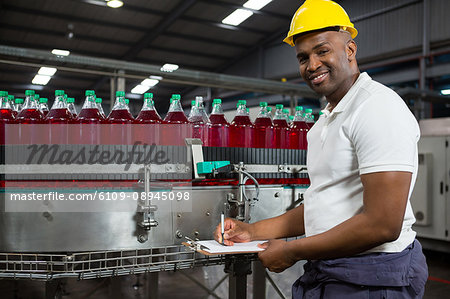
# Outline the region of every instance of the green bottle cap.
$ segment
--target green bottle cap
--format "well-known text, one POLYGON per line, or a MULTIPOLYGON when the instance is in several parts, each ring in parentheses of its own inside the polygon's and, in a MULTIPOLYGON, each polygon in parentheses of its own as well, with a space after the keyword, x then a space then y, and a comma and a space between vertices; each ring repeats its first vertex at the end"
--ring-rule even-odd
POLYGON ((74 103, 74 98, 67 98, 67 103, 74 103))
POLYGON ((266 102, 260 102, 259 105, 261 107, 267 107, 268 103, 266 102))
POLYGON ((289 118, 291 121, 294 119, 294 116, 290 115, 289 118))
POLYGON ((8 96, 8 92, 4 91, 0 91, 0 97, 4 97, 8 96))
POLYGON ((319 115, 325 114, 321 111, 320 110, 319 115))
POLYGON ((295 109, 295 111, 303 111, 303 107, 301 106, 296 106, 295 109))
POLYGON ((64 90, 55 90, 55 96, 63 96, 64 94, 64 90))
POLYGON ((39 101, 41 103, 47 103, 48 101, 48 99, 46 98, 40 98, 39 101))
POLYGON ((95 102, 98 103, 102 103, 102 98, 96 98, 95 102))
POLYGON ((246 105, 246 100, 241 100, 241 104, 244 105, 246 105))
POLYGON ((312 109, 305 109, 305 112, 308 113, 312 113, 312 109))
POLYGON ((25 99, 17 98, 15 100, 16 105, 17 104, 23 104, 24 100, 25 99))
POLYGON ((272 107, 268 106, 267 109, 268 112, 271 112, 272 111, 272 107))
POLYGON ((283 111, 281 112, 289 114, 289 109, 285 108, 281 110, 283 111))
POLYGON ((13 101, 14 99, 14 95, 7 95, 8 99, 8 101, 13 101))
POLYGON ((94 90, 86 90, 85 92, 85 96, 94 96, 95 94, 94 90))
POLYGON ((172 99, 180 100, 181 98, 182 97, 178 94, 172 94, 172 99))
POLYGON ((34 96, 36 100, 39 100, 40 96, 39 94, 35 94, 35 96, 34 96))
POLYGON ((283 109, 284 105, 283 107, 283 104, 276 104, 276 109, 283 109))
POLYGON ((249 113, 249 108, 246 108, 246 112, 249 113))
POLYGON ((124 97, 125 96, 125 92, 123 91, 116 91, 116 97, 124 97))
POLYGON ((33 90, 26 90, 25 93, 26 96, 31 96, 35 95, 35 91, 33 90))
POLYGON ((128 106, 129 102, 129 99, 125 99, 125 102, 128 106))
POLYGON ((196 101, 194 100, 191 101, 191 106, 195 106, 196 101))
POLYGON ((220 99, 213 99, 213 104, 221 104, 222 102, 222 100, 220 99))
POLYGON ((148 98, 152 99, 153 97, 153 93, 145 93, 144 95, 144 99, 148 99, 148 98))

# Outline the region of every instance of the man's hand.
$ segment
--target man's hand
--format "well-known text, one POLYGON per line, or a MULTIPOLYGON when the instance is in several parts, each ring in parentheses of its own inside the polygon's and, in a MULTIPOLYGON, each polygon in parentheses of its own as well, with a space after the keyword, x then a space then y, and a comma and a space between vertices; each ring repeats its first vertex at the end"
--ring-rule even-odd
POLYGON ((258 247, 266 249, 260 253, 259 251, 258 256, 264 266, 270 270, 270 271, 278 273, 283 272, 287 268, 291 267, 296 261, 289 253, 287 249, 287 241, 277 239, 273 239, 266 242, 258 245, 258 247))
MULTIPOLYGON (((252 240, 252 235, 250 230, 251 226, 250 224, 235 220, 236 219, 226 218, 224 221, 224 244, 230 246, 236 243, 248 242, 252 240)), ((214 234, 214 238, 217 242, 222 243, 221 224, 216 227, 214 234)))

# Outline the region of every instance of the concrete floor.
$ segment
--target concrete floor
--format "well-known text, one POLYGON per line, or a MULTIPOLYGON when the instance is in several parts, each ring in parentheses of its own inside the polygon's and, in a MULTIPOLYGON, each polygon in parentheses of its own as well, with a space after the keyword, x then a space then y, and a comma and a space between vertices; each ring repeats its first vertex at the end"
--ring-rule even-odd
MULTIPOLYGON (((66 279, 62 281, 62 287, 61 298, 65 299, 92 298, 100 299, 131 298, 151 298, 150 290, 147 286, 151 280, 150 274, 141 274, 110 278, 77 281, 76 279, 66 279)), ((199 282, 211 288, 224 276, 223 266, 213 266, 215 267, 198 268, 174 272, 160 272, 158 285, 159 291, 159 298, 181 299, 188 298, 192 299, 201 298, 228 298, 227 280, 220 284, 215 290, 215 296, 209 295, 207 291, 199 286, 195 281, 199 282)), ((426 250, 425 254, 429 268, 429 279, 426 286, 425 299, 450 298, 450 255, 426 250)), ((45 283, 37 281, 19 280, 0 280, 0 298, 4 299, 11 298, 31 298, 36 299, 45 297, 45 283)), ((293 268, 286 276, 294 276, 290 279, 279 276, 277 281, 277 274, 270 274, 276 280, 286 297, 290 299, 290 284, 297 278, 295 273, 302 265, 298 265, 297 269, 293 268)), ((267 298, 279 298, 272 287, 267 283, 266 289, 268 293, 267 298)), ((248 277, 248 298, 251 298, 253 285, 251 277, 248 277)))

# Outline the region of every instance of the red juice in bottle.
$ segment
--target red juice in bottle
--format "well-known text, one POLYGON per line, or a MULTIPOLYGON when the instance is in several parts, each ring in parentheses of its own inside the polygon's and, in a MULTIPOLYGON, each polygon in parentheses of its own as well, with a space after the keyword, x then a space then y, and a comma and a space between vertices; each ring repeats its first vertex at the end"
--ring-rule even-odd
POLYGON ((162 120, 155 108, 153 98, 153 93, 145 93, 143 105, 136 119, 137 125, 134 126, 135 130, 133 131, 134 141, 133 143, 137 142, 141 142, 143 144, 153 144, 160 145, 160 125, 162 122, 162 120))
POLYGON ((305 121, 303 117, 303 107, 298 105, 295 109, 295 113, 293 121, 290 126, 290 133, 289 131, 290 139, 290 143, 289 145, 291 149, 298 149, 305 150, 306 148, 306 142, 305 144, 307 128, 305 121))
POLYGON ((19 130, 19 136, 21 144, 43 144, 48 142, 48 138, 45 138, 48 132, 42 132, 42 130, 39 130, 39 125, 43 123, 43 114, 39 109, 39 105, 34 97, 35 93, 34 90, 26 90, 25 92, 26 98, 22 109, 17 117, 17 123, 20 123, 19 130))
MULTIPOLYGON (((8 140, 5 138, 7 138, 7 134, 6 130, 11 128, 13 127, 8 127, 8 124, 13 124, 16 122, 15 121, 13 113, 13 109, 11 109, 9 100, 8 99, 8 92, 4 91, 0 91, 0 144, 5 144, 10 143, 11 138, 8 135, 8 140)), ((13 134, 13 131, 9 133, 13 134)), ((13 137, 15 136, 10 136, 13 137)))
POLYGON ((237 106, 237 111, 236 115, 231 123, 230 128, 230 147, 253 147, 253 141, 254 127, 246 110, 246 100, 239 100, 237 106))
POLYGON ((178 94, 174 94, 173 93, 169 110, 164 120, 165 125, 163 125, 161 135, 161 140, 163 145, 172 145, 185 146, 185 138, 191 137, 191 127, 189 122, 182 109, 181 102, 180 104, 181 96, 178 94))
POLYGON ((132 139, 133 140, 131 131, 132 125, 135 121, 134 117, 131 114, 125 100, 125 91, 116 91, 116 100, 113 108, 107 118, 107 121, 110 125, 110 133, 108 136, 109 142, 106 143, 115 144, 131 144, 132 139))
POLYGON ((67 144, 69 140, 69 123, 73 120, 72 115, 69 111, 66 102, 64 98, 64 90, 55 90, 55 100, 50 111, 49 112, 44 120, 50 125, 50 143, 55 144, 67 144))
POLYGON ((213 99, 213 109, 209 118, 210 122, 207 125, 207 136, 206 140, 207 140, 206 146, 217 147, 229 147, 229 128, 230 126, 224 115, 222 107, 222 103, 221 99, 213 99))
POLYGON ((282 108, 283 110, 283 105, 281 104, 277 104, 276 107, 275 116, 273 121, 274 125, 275 141, 275 148, 288 148, 289 137, 288 130, 288 124, 284 114, 283 113, 282 108))
MULTIPOLYGON (((86 90, 85 94, 86 98, 82 108, 76 120, 76 122, 80 125, 79 130, 79 137, 76 143, 87 144, 100 144, 101 134, 100 127, 104 120, 99 111, 95 102, 95 92, 92 90, 86 90)), ((77 132, 76 128, 74 133, 77 132)))
POLYGON ((267 108, 267 102, 260 102, 260 112, 255 120, 254 127, 255 127, 254 132, 254 147, 259 148, 273 148, 274 136, 274 129, 272 120, 267 108))

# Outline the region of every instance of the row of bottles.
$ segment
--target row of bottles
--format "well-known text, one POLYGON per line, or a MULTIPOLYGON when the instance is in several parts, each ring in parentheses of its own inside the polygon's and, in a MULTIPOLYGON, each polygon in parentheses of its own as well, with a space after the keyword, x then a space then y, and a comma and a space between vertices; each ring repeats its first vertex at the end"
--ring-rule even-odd
MULTIPOLYGON (((278 104, 272 121, 270 108, 265 101, 260 103, 260 111, 254 123, 251 122, 245 100, 238 101, 236 115, 230 124, 225 118, 220 99, 213 99, 212 113, 208 116, 205 110, 202 97, 198 97, 191 103, 192 107, 188 118, 184 113, 180 102, 181 98, 178 94, 172 95, 169 111, 163 121, 156 111, 151 93, 145 93, 142 109, 135 119, 129 111, 127 100, 123 91, 116 92, 116 99, 111 113, 106 117, 102 107, 102 99, 96 97, 94 91, 88 89, 85 93, 85 101, 79 114, 76 111, 73 98, 68 98, 63 90, 55 90, 55 102, 49 110, 47 104, 48 100, 44 98, 37 100, 37 96, 33 90, 27 90, 25 101, 18 99, 14 102, 13 97, 4 91, 0 91, 1 105, 0 117, 2 124, 51 124, 48 143, 53 143, 122 144, 128 144, 140 141, 147 143, 184 145, 184 137, 200 138, 205 146, 224 147, 288 148, 295 149, 306 149, 306 133, 314 122, 310 109, 306 109, 304 115, 302 107, 298 106, 291 121, 288 117, 289 111, 278 104), (73 131, 61 125, 78 125, 73 131), (96 126, 99 124, 108 124, 108 126, 96 126), (136 124, 148 126, 131 126, 136 124)), ((46 135, 46 133, 32 127, 19 129, 19 137, 30 142, 42 140, 42 136, 33 139, 33 135, 46 135)))

